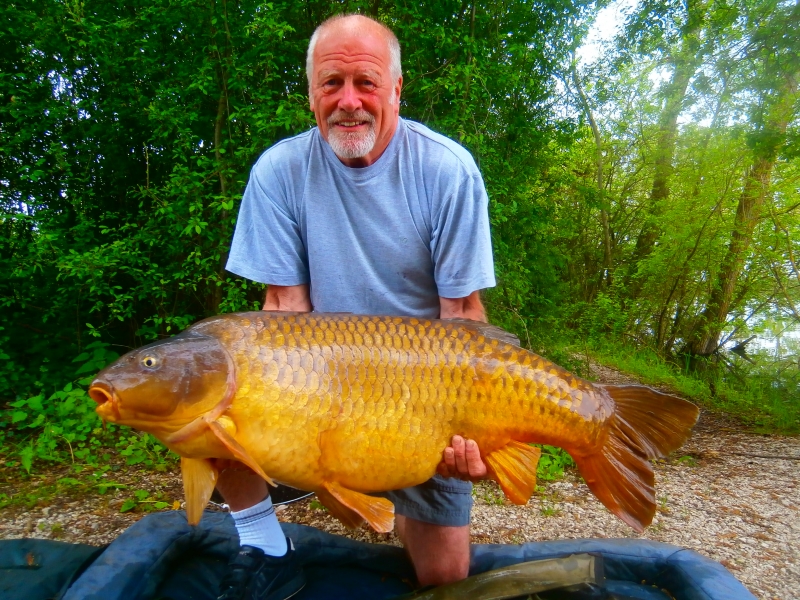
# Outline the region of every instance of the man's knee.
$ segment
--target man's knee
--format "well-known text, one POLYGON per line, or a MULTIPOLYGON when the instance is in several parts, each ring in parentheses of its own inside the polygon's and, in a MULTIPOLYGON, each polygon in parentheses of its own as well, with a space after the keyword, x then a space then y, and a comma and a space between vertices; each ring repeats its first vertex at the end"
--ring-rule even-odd
POLYGON ((423 586, 446 584, 466 578, 469 572, 470 560, 470 548, 469 525, 456 527, 435 525, 398 515, 397 531, 413 563, 419 584, 423 586))
POLYGON ((436 586, 463 580, 468 576, 470 563, 469 556, 469 551, 466 552, 456 553, 443 552, 440 560, 428 561, 419 564, 415 564, 415 570, 420 587, 432 585, 436 586))

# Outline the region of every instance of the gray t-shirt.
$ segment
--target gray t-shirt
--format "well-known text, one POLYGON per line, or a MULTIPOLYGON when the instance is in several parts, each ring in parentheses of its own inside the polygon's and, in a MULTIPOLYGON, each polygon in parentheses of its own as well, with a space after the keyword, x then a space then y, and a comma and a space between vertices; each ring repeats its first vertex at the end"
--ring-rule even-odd
POLYGON ((311 301, 315 311, 405 315, 432 318, 439 317, 439 297, 460 298, 495 284, 488 217, 488 201, 483 180, 471 155, 460 145, 420 124, 402 119, 385 153, 372 165, 362 168, 348 168, 335 155, 316 128, 273 145, 256 162, 245 190, 226 269, 257 282, 286 286, 310 283, 311 301))

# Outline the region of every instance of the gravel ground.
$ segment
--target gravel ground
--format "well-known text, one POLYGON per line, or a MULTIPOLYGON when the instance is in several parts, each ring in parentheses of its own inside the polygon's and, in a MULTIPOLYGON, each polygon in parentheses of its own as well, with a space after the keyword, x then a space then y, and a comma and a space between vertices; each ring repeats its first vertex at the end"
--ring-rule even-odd
MULTIPOLYGON (((800 599, 800 438, 743 434, 741 426, 723 417, 704 413, 689 442, 679 452, 655 465, 659 510, 652 525, 640 537, 598 503, 574 473, 568 473, 564 480, 548 484, 525 506, 508 505, 494 482, 483 482, 476 486, 471 538, 477 543, 507 543, 576 538, 646 538, 690 548, 724 564, 757 598, 773 600, 800 599)), ((32 498, 29 509, 15 502, 0 511, 0 538, 37 537, 99 545, 110 542, 154 505, 148 501, 123 514, 118 511, 135 490, 147 490, 150 500, 166 501, 172 506, 183 497, 178 473, 156 473, 122 467, 99 480, 129 486, 118 490, 110 489, 103 495, 62 484, 56 497, 35 501, 36 488, 52 486, 63 477, 73 477, 66 468, 54 469, 32 481, 16 482, 0 472, 0 495, 32 498)), ((305 523, 326 531, 372 542, 397 544, 396 536, 364 530, 349 531, 309 500, 284 507, 278 515, 283 521, 305 523)), ((603 369, 598 378, 609 383, 625 381, 619 374, 603 369)))

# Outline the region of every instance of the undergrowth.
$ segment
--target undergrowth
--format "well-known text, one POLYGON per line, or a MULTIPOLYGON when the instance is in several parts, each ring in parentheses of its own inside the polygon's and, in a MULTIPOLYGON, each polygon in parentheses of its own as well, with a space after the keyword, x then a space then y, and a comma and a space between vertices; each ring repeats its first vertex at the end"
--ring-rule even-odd
POLYGON ((732 415, 760 433, 795 434, 800 433, 800 379, 797 368, 778 371, 773 364, 754 354, 749 362, 736 358, 720 360, 712 364, 702 373, 688 373, 685 365, 679 365, 668 361, 649 348, 636 347, 606 339, 594 339, 582 345, 570 346, 576 354, 627 373, 646 385, 665 387, 709 409, 732 415))
POLYGON ((80 473, 86 469, 102 471, 112 458, 112 453, 121 456, 126 465, 140 465, 163 472, 176 458, 154 436, 112 424, 103 424, 95 411, 96 403, 87 395, 87 389, 97 371, 119 357, 107 344, 96 340, 87 346, 73 361, 77 366, 75 373, 76 378, 48 394, 44 387, 36 394, 7 403, 8 408, 0 413, 0 453, 3 457, 3 466, 24 476, 50 464, 70 464, 74 473, 80 473))

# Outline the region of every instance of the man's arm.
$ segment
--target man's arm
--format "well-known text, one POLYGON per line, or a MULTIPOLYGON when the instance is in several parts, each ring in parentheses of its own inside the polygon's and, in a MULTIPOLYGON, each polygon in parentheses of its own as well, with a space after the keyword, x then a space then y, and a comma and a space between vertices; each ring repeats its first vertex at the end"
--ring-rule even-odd
POLYGON ((480 298, 480 291, 476 290, 466 297, 460 298, 445 298, 440 296, 440 318, 444 319, 455 318, 464 318, 477 321, 487 322, 485 311, 480 298))
POLYGON ((270 285, 267 290, 265 302, 263 308, 266 311, 280 311, 309 312, 313 309, 310 298, 310 289, 308 284, 295 285, 291 286, 270 285))
MULTIPOLYGON (((444 450, 443 458, 436 471, 444 477, 454 477, 471 480, 486 478, 487 469, 481 457, 477 444, 472 440, 466 440, 460 436, 454 436, 449 447, 444 450)), ((440 315, 441 319, 454 318, 464 318, 479 321, 486 322, 486 314, 480 298, 480 292, 476 290, 466 297, 453 299, 440 297, 440 315)))

